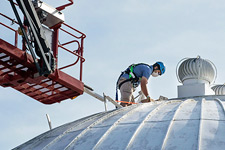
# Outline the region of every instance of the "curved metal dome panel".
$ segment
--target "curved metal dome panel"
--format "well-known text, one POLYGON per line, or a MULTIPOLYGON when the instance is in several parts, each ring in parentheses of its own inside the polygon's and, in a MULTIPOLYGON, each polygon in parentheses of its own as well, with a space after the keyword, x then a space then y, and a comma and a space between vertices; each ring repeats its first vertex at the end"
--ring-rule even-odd
POLYGON ((211 84, 212 83, 214 82, 216 74, 216 69, 214 65, 209 61, 201 58, 199 57, 195 58, 187 58, 182 61, 183 62, 179 65, 178 72, 178 80, 182 82, 182 83, 186 80, 191 79, 195 79, 202 80, 206 81, 211 84))
POLYGON ((25 150, 29 149, 36 150, 54 150, 61 150, 65 149, 68 150, 111 149, 120 150, 129 149, 171 149, 175 150, 186 149, 203 149, 205 150, 210 149, 223 150, 225 146, 225 111, 224 107, 225 103, 219 99, 206 100, 204 99, 197 101, 193 99, 189 99, 185 100, 177 100, 161 101, 153 103, 148 103, 135 105, 107 112, 99 113, 58 127, 40 135, 16 148, 13 150, 25 150))
POLYGON ((212 87, 212 88, 215 93, 215 95, 225 95, 225 84, 221 85, 216 85, 212 87))

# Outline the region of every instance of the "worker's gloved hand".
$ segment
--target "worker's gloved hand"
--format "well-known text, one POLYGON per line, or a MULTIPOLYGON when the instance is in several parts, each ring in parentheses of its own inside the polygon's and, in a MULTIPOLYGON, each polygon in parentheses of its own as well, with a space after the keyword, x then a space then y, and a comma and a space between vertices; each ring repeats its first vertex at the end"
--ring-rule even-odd
POLYGON ((156 100, 149 98, 151 97, 147 96, 147 99, 141 100, 142 103, 154 102, 156 100))
POLYGON ((155 100, 154 99, 150 99, 150 102, 155 102, 155 100))
POLYGON ((150 98, 148 95, 147 98, 148 102, 155 102, 155 100, 150 98))
POLYGON ((147 96, 148 103, 149 102, 151 102, 151 100, 150 96, 147 96))

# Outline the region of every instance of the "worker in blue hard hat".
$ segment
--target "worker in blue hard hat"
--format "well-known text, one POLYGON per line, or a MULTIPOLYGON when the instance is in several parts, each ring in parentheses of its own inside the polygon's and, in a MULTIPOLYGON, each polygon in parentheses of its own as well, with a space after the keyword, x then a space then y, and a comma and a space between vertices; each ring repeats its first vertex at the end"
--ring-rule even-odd
MULTIPOLYGON (((131 105, 134 101, 133 92, 136 90, 134 89, 140 85, 141 85, 141 89, 143 93, 147 98, 147 102, 155 101, 150 97, 147 86, 148 80, 151 75, 154 77, 156 77, 160 76, 165 73, 165 67, 163 63, 161 62, 156 62, 156 63, 152 65, 144 64, 145 63, 134 64, 130 65, 124 72, 122 72, 117 82, 117 89, 119 89, 121 94, 121 105, 124 107, 131 105)), ((116 89, 116 100, 118 100, 118 96, 117 91, 116 89)))

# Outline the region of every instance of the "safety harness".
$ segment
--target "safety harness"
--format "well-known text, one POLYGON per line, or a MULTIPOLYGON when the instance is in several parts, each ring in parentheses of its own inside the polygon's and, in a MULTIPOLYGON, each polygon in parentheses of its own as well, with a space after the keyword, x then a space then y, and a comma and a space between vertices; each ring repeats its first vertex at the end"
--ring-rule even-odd
POLYGON ((116 100, 118 100, 118 88, 119 90, 121 86, 125 83, 131 81, 131 84, 132 82, 134 88, 136 88, 138 86, 138 82, 142 79, 140 78, 138 78, 134 72, 133 73, 135 67, 139 65, 146 65, 150 67, 150 65, 143 63, 139 63, 137 64, 133 64, 128 67, 124 72, 122 72, 117 81, 116 86, 116 100), (119 80, 123 74, 127 74, 129 75, 129 79, 124 80, 124 81, 119 84, 118 85, 119 80))

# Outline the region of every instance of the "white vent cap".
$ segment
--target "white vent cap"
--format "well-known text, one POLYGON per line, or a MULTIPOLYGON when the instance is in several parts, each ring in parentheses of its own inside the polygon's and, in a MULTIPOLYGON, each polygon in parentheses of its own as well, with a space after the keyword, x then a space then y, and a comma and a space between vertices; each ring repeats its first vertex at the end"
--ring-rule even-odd
POLYGON ((215 65, 210 61, 205 59, 203 59, 199 56, 196 57, 198 58, 185 58, 180 61, 177 66, 177 77, 180 83, 185 84, 202 83, 211 84, 215 82, 216 76, 217 73, 215 65))

